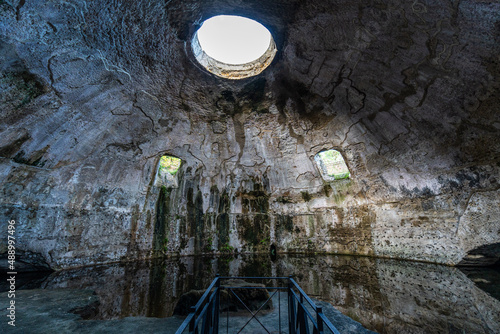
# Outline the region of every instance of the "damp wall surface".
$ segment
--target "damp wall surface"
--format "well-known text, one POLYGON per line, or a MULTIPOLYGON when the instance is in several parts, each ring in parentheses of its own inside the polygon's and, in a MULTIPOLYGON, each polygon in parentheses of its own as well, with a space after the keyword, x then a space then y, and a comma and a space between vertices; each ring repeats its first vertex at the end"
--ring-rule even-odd
MULTIPOLYGON (((272 243, 281 252, 324 252, 378 256, 454 264, 479 246, 500 244, 500 193, 499 34, 500 8, 497 2, 378 2, 268 1, 234 2, 182 1, 137 3, 132 1, 27 1, 0 2, 1 89, 0 160, 0 229, 5 236, 8 221, 16 220, 16 248, 41 255, 38 260, 56 268, 147 258, 163 254, 190 254, 218 252, 268 252, 272 243), (235 81, 218 78, 200 69, 187 46, 200 23, 218 11, 254 17, 272 32, 279 50, 272 65, 257 77, 235 81), (341 152, 351 172, 350 180, 324 182, 313 158, 319 151, 333 148, 341 152), (183 160, 176 186, 156 182, 159 157, 167 153, 183 160)), ((7 251, 6 238, 0 238, 0 254, 7 251)))
MULTIPOLYGON (((425 263, 352 256, 331 256, 327 255, 305 256, 283 255, 272 261, 268 256, 242 255, 235 257, 225 255, 218 257, 184 257, 151 262, 147 261, 65 270, 52 274, 44 280, 41 286, 44 290, 60 291, 71 289, 93 290, 99 302, 95 307, 91 319, 109 320, 131 317, 149 317, 162 318, 171 317, 182 295, 194 290, 202 291, 208 287, 217 273, 226 276, 286 277, 291 275, 311 298, 329 303, 346 315, 359 322, 365 327, 378 333, 497 333, 500 329, 500 301, 483 291, 458 268, 425 263)), ((287 285, 287 281, 266 280, 257 282, 268 286, 287 285)), ((283 295, 281 307, 286 307, 286 299, 283 295)), ((43 290, 33 290, 40 295, 43 290)))

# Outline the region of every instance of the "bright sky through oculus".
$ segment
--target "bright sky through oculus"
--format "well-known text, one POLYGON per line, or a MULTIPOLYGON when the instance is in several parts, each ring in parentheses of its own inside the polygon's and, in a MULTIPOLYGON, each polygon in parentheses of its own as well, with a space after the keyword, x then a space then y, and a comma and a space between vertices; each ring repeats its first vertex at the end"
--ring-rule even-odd
POLYGON ((271 37, 270 33, 264 26, 257 22, 247 18, 237 16, 219 15, 206 20, 198 31, 198 39, 202 49, 211 57, 223 63, 236 65, 241 64, 245 64, 255 60, 262 56, 269 48, 271 37))

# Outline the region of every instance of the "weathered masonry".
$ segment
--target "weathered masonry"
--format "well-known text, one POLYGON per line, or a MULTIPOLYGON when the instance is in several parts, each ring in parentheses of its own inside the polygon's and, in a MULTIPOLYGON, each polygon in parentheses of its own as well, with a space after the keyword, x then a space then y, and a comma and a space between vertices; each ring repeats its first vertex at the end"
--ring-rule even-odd
MULTIPOLYGON (((496 1, 367 1, 361 0, 217 1, 27 1, 0 1, 0 230, 5 231, 9 219, 17 220, 17 247, 26 261, 59 268, 170 255, 235 252, 268 252, 272 246, 279 252, 318 252, 367 255, 435 262, 453 265, 465 261, 489 263, 498 260, 500 240, 500 32, 500 4, 496 1), (200 61, 195 36, 202 22, 216 15, 235 15, 250 18, 262 24, 273 36, 266 53, 250 68, 252 76, 234 78, 215 75, 200 61), (178 169, 172 173, 159 163, 163 156, 177 158, 178 169)), ((0 238, 0 253, 7 253, 6 238, 0 238)))

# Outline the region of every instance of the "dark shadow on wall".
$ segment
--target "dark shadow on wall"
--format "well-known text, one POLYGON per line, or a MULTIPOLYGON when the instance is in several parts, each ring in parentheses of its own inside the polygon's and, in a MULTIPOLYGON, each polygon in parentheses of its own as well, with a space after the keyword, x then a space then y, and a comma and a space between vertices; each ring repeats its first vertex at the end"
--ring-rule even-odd
POLYGON ((495 264, 496 265, 485 267, 461 267, 459 268, 470 280, 474 282, 476 286, 487 293, 491 296, 500 301, 500 261, 495 264))
POLYGON ((154 255, 158 256, 167 250, 169 222, 168 222, 170 211, 170 197, 172 188, 166 188, 165 186, 161 186, 156 206, 156 216, 154 230, 153 243, 153 247, 154 255))

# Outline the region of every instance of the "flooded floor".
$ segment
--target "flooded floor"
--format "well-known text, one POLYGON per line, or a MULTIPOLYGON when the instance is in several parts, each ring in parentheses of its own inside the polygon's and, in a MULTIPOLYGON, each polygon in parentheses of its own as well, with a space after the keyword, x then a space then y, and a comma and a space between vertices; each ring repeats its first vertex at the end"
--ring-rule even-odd
POLYGON ((95 291, 99 301, 93 312, 83 314, 86 318, 107 320, 141 316, 162 318, 171 316, 182 294, 192 290, 204 290, 217 273, 226 276, 293 276, 303 289, 312 297, 332 304, 344 314, 359 322, 365 327, 379 333, 500 333, 499 268, 479 269, 461 269, 431 264, 363 257, 319 255, 315 256, 283 255, 272 261, 268 256, 241 256, 235 257, 184 257, 159 261, 138 262, 100 266, 63 271, 44 276, 30 276, 24 281, 19 281, 18 289, 89 289, 95 291))

